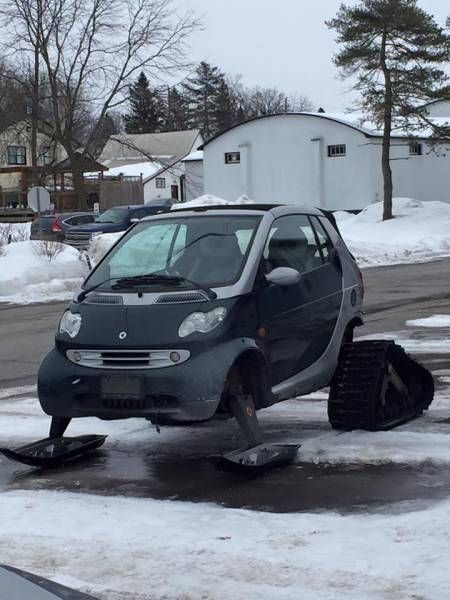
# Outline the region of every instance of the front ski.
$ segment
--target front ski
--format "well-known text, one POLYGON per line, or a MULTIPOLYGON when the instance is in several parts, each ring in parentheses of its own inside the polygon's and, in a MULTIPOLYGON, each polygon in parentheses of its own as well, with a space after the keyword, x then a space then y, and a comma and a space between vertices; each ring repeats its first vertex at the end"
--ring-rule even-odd
POLYGON ((9 459, 13 461, 19 462, 30 466, 43 468, 58 466, 70 460, 80 457, 85 454, 100 447, 106 440, 107 435, 84 435, 75 437, 60 437, 46 438, 30 444, 14 449, 0 448, 0 453, 9 459))
POLYGON ((210 457, 217 468, 224 471, 242 473, 248 475, 258 475, 278 467, 278 468, 289 465, 296 458, 300 445, 274 444, 261 444, 247 449, 236 450, 224 455, 210 457))
POLYGON ((248 395, 231 395, 228 399, 228 407, 231 413, 235 418, 239 426, 247 439, 248 444, 246 448, 235 450, 223 455, 210 457, 215 466, 222 470, 258 475, 274 468, 285 466, 293 461, 297 455, 300 444, 264 444, 258 422, 255 407, 252 396, 248 395))

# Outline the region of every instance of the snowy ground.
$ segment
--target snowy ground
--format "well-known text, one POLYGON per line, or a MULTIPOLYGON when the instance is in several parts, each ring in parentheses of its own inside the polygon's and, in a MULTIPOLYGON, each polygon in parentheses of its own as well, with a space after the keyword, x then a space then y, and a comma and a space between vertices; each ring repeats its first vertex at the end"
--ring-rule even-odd
MULTIPOLYGON (((219 505, 123 496, 106 462, 101 469, 104 480, 113 482, 94 495, 83 489, 95 466, 73 473, 70 490, 58 491, 49 484, 60 479, 64 488, 63 472, 41 474, 38 489, 27 484, 26 469, 0 459, 0 480, 3 488, 0 497, 0 512, 7 516, 0 527, 0 560, 41 574, 104 599, 113 600, 246 600, 250 598, 291 600, 299 597, 309 600, 371 599, 376 600, 444 600, 450 588, 450 576, 447 566, 450 549, 450 497, 440 501, 409 501, 366 512, 362 509, 352 513, 322 511, 281 514, 226 508, 219 505)), ((352 470, 368 465, 385 465, 389 467, 450 469, 450 372, 435 373, 438 390, 434 403, 424 417, 390 432, 333 432, 327 424, 325 393, 320 391, 301 401, 291 400, 260 412, 263 428, 270 441, 302 442, 298 465, 343 465, 352 470)), ((140 419, 107 423, 85 418, 70 425, 72 435, 94 431, 110 434, 105 446, 106 454, 126 455, 133 461, 143 454, 149 460, 163 452, 177 455, 187 442, 195 453, 205 453, 205 436, 229 442, 230 422, 208 423, 195 428, 163 428, 161 434, 140 419)), ((11 447, 46 435, 49 418, 41 413, 32 385, 12 390, 2 390, 0 424, 2 443, 11 447)), ((440 346, 441 331, 433 328, 414 350, 419 357, 440 346)), ((403 342, 413 339, 418 331, 406 326, 400 334, 403 342)))

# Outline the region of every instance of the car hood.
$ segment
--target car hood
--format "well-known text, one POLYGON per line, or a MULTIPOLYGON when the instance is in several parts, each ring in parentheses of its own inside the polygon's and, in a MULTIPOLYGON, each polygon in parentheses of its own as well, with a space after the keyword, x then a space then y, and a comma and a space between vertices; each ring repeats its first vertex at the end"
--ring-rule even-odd
MULTIPOLYGON (((144 306, 95 305, 83 302, 79 305, 73 303, 71 307, 72 312, 79 312, 82 317, 82 324, 78 335, 73 340, 66 334, 57 334, 56 339, 58 347, 63 351, 67 349, 86 348, 124 349, 139 348, 191 348, 207 343, 218 335, 244 336, 244 330, 256 330, 256 316, 254 311, 249 310, 248 306, 253 304, 248 298, 238 297, 197 303, 156 304, 144 306), (194 312, 207 312, 221 305, 227 309, 228 314, 222 326, 208 334, 194 333, 186 338, 180 338, 178 334, 179 326, 188 315, 194 312), (125 336, 120 336, 125 331, 125 336)), ((166 293, 161 291, 162 296, 166 293)))
POLYGON ((121 223, 108 223, 91 223, 81 226, 73 226, 68 229, 72 234, 73 232, 80 233, 92 233, 105 231, 109 230, 113 228, 117 230, 125 226, 121 223))
POLYGON ((59 599, 64 600, 96 600, 93 596, 87 595, 56 583, 41 577, 6 565, 0 565, 0 600, 55 600, 59 599))

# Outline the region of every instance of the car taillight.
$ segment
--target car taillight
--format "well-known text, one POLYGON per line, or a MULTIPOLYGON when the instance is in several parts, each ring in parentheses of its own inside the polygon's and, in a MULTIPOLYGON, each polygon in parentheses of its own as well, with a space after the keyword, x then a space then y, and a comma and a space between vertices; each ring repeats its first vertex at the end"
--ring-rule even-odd
POLYGON ((51 227, 51 231, 54 232, 62 232, 63 230, 61 226, 61 224, 60 217, 57 216, 53 218, 51 227))

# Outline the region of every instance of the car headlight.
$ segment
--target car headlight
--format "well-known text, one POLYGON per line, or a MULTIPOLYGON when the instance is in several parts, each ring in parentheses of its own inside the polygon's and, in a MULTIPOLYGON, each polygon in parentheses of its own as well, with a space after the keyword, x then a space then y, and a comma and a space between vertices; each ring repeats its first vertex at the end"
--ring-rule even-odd
POLYGON ((63 315, 60 322, 59 327, 59 333, 66 333, 72 338, 76 337, 80 330, 81 324, 82 319, 80 313, 73 313, 68 309, 63 315))
POLYGON ((195 312, 186 317, 181 324, 178 331, 179 337, 183 338, 195 332, 206 333, 211 331, 221 323, 225 318, 228 310, 224 307, 218 307, 206 313, 200 312, 195 312))

